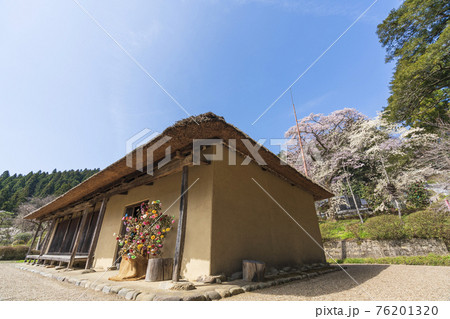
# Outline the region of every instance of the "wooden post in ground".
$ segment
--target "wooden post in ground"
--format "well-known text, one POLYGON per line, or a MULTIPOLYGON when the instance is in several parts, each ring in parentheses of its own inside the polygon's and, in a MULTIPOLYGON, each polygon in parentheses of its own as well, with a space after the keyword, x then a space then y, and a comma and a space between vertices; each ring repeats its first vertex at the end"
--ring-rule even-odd
POLYGON ((76 235, 74 244, 72 250, 70 260, 68 263, 67 268, 71 268, 73 265, 77 251, 79 244, 81 240, 83 230, 85 226, 88 214, 88 208, 86 208, 83 213, 80 226, 79 227, 76 235))
POLYGON ((44 232, 44 227, 41 227, 41 231, 39 236, 38 237, 36 245, 35 250, 39 250, 39 248, 41 244, 42 240, 42 236, 44 232))
MULTIPOLYGON (((90 269, 92 266, 93 262, 94 252, 95 252, 98 240, 100 231, 105 213, 108 200, 108 198, 104 198, 102 202, 101 206, 97 220, 92 240, 90 244, 90 246, 88 254, 88 260, 87 258, 85 269, 90 269)), ((95 205, 94 208, 95 210, 95 205)))
POLYGON ((259 282, 264 281, 265 269, 265 263, 263 262, 251 260, 243 260, 243 280, 253 282, 259 282))
MULTIPOLYGON (((40 221, 37 228, 32 240, 32 241, 28 250, 26 256, 30 254, 31 251, 35 241, 38 233, 39 233, 42 223, 42 221, 40 221)), ((25 258, 26 260, 26 257, 25 258)))
POLYGON ((53 231, 56 226, 56 219, 55 217, 52 221, 52 222, 45 237, 44 242, 40 251, 39 257, 43 255, 46 251, 48 247, 50 239, 51 236, 53 231))
POLYGON ((187 202, 188 198, 187 194, 188 184, 188 166, 184 166, 182 172, 181 192, 180 201, 180 209, 177 233, 175 253, 174 260, 172 280, 175 282, 179 281, 180 274, 183 255, 184 247, 185 236, 187 213, 187 202))

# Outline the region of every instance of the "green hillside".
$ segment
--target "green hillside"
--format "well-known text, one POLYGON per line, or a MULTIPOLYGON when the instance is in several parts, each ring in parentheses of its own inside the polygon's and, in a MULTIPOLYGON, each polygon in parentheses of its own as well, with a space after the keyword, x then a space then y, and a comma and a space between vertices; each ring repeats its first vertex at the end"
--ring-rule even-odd
POLYGON ((31 172, 25 175, 19 174, 10 175, 9 171, 3 172, 0 176, 0 210, 16 212, 19 205, 31 197, 45 197, 51 195, 59 196, 70 189, 99 171, 99 169, 88 169, 78 170, 58 171, 55 169, 52 173, 38 171, 37 173, 31 172))

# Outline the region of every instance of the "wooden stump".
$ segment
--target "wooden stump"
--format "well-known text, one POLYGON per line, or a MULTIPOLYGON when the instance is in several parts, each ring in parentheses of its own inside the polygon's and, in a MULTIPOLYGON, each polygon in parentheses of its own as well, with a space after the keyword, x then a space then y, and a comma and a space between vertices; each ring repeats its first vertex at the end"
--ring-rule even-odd
POLYGON ((147 269, 145 281, 151 282, 168 280, 172 279, 173 269, 173 258, 154 258, 148 260, 148 264, 147 269))
POLYGON ((243 260, 243 280, 253 282, 260 282, 264 280, 265 268, 265 263, 263 262, 251 260, 243 260))

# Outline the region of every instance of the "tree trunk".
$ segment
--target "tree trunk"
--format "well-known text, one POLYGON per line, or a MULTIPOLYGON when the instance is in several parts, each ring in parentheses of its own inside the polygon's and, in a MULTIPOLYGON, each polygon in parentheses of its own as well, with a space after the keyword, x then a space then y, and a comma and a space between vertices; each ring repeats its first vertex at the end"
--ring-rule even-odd
POLYGON ((172 279, 173 267, 173 258, 154 258, 148 260, 147 271, 145 281, 151 282, 168 280, 172 279))
POLYGON ((264 280, 265 268, 265 263, 263 262, 251 260, 244 260, 243 263, 243 280, 248 281, 255 282, 259 282, 264 280))

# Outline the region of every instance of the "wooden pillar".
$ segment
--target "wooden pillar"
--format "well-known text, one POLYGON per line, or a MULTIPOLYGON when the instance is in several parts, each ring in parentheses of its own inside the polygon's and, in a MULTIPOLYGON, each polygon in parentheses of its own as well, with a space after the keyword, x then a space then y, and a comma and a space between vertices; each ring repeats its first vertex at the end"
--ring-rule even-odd
POLYGON ((44 242, 40 251, 39 257, 46 253, 49 244, 50 238, 56 225, 56 219, 55 217, 52 221, 51 225, 50 225, 47 233, 45 237, 44 242))
POLYGON ((37 241, 36 245, 35 250, 39 250, 40 244, 41 244, 42 236, 44 230, 42 226, 41 231, 41 232, 37 239, 37 241))
POLYGON ((86 262, 86 269, 90 269, 92 267, 94 254, 95 252, 99 236, 100 231, 105 213, 107 204, 109 198, 104 198, 102 202, 101 206, 97 220, 95 227, 93 236, 89 249, 88 258, 86 262))
POLYGON ((70 260, 68 263, 67 268, 71 268, 73 265, 77 251, 79 244, 81 240, 83 230, 85 226, 88 214, 88 208, 86 208, 83 213, 80 225, 77 231, 74 244, 72 250, 70 260))
POLYGON ((35 249, 38 250, 40 250, 40 248, 44 243, 43 239, 45 239, 44 235, 45 229, 46 228, 42 226, 41 229, 41 231, 37 241, 35 249))
POLYGON ((188 184, 188 166, 184 166, 182 172, 181 192, 180 201, 180 209, 178 225, 177 232, 176 244, 173 269, 172 281, 176 282, 179 281, 180 274, 183 255, 184 247, 185 236, 187 213, 187 202, 188 198, 187 194, 188 184))
POLYGON ((42 223, 42 221, 40 221, 37 228, 35 233, 33 237, 33 239, 28 250, 26 255, 29 255, 35 242, 38 232, 39 233, 42 223))

